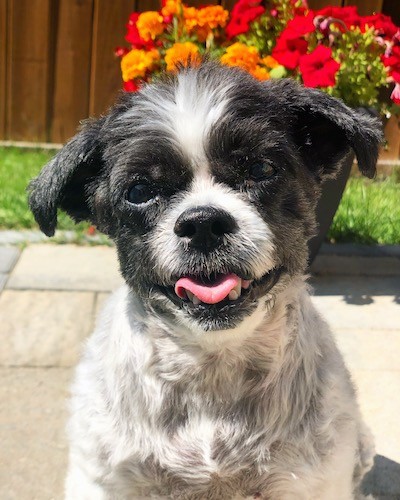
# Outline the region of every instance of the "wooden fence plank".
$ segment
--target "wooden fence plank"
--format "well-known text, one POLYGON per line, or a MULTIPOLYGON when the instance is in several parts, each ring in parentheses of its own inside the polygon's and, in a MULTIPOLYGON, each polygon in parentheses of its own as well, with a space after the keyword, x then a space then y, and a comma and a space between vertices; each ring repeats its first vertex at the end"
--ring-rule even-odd
POLYGON ((341 6, 343 1, 339 0, 308 0, 308 4, 311 9, 320 9, 329 6, 341 6))
POLYGON ((105 111, 114 102, 117 92, 122 86, 122 78, 120 68, 119 61, 114 54, 114 47, 128 45, 124 38, 126 29, 125 26, 128 22, 129 14, 133 11, 135 6, 133 0, 115 0, 111 2, 107 0, 95 0, 95 10, 93 30, 92 69, 91 73, 90 114, 97 116, 105 111))
POLYGON ((384 0, 383 5, 382 12, 387 15, 391 16, 394 23, 398 26, 400 26, 400 1, 398 0, 384 0))
POLYGON ((358 9, 359 15, 369 15, 375 13, 381 12, 383 3, 383 0, 345 0, 345 5, 356 5, 358 9))
POLYGON ((51 39, 51 0, 9 0, 8 18, 9 32, 7 47, 8 56, 7 81, 7 137, 13 140, 48 141, 48 124, 50 100, 49 91, 51 80, 51 59, 50 55, 51 39))
POLYGON ((92 32, 93 10, 93 0, 60 0, 57 23, 58 27, 57 34, 57 40, 55 58, 54 96, 51 122, 51 142, 64 142, 75 133, 79 121, 87 117, 89 113, 89 97, 92 32))
POLYGON ((6 93, 6 80, 7 58, 7 0, 0 0, 0 139, 6 139, 6 104, 7 100, 6 93))

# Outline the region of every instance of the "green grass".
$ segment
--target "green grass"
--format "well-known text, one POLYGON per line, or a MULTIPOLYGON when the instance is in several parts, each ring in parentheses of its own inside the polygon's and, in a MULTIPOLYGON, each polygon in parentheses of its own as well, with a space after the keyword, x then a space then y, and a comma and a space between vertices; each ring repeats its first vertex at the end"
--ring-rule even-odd
POLYGON ((333 242, 349 242, 365 244, 400 244, 400 170, 396 170, 390 177, 383 179, 370 180, 363 178, 350 178, 347 185, 339 207, 327 237, 333 242))
MULTIPOLYGON (((389 178, 372 181, 360 178, 351 178, 348 183, 345 192, 331 228, 328 237, 332 242, 349 242, 369 244, 400 244, 400 169, 389 178)), ((9 147, 0 147, 0 229, 28 229, 37 228, 33 216, 27 207, 26 187, 31 179, 38 174, 42 166, 51 159, 55 151, 25 149, 9 147)), ((88 227, 86 223, 76 224, 66 215, 60 212, 58 228, 62 230, 76 230, 77 242, 83 241, 88 227)))
MULTIPOLYGON (((0 190, 0 229, 26 229, 37 228, 37 226, 27 204, 27 197, 26 188, 30 180, 36 176, 40 170, 54 155, 57 151, 34 149, 27 149, 11 147, 0 147, 0 185, 2 186, 0 190)), ((86 231, 88 224, 83 223, 76 225, 65 213, 59 213, 59 220, 58 229, 65 230, 77 229, 78 233, 86 231)))

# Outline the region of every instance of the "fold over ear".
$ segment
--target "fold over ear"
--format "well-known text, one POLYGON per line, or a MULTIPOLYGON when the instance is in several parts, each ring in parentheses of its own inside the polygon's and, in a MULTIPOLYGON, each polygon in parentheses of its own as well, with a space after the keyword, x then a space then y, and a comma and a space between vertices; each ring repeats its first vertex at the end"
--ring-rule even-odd
POLYGON ((293 114, 292 135, 307 166, 320 181, 334 176, 340 168, 342 160, 352 149, 356 156, 359 168, 363 175, 372 178, 376 172, 376 165, 379 151, 379 147, 383 140, 382 122, 367 112, 356 111, 348 107, 340 100, 332 97, 319 90, 304 87, 290 80, 272 82, 272 87, 279 85, 276 92, 283 101, 282 105, 290 108, 293 114))
POLYGON ((66 144, 60 151, 42 170, 38 177, 31 181, 28 187, 30 207, 42 231, 48 236, 54 235, 57 222, 57 208, 62 208, 77 222, 84 220, 91 220, 92 215, 88 201, 88 191, 91 184, 101 171, 103 166, 102 153, 102 146, 98 136, 105 118, 101 118, 95 121, 90 120, 85 123, 81 131, 66 144))

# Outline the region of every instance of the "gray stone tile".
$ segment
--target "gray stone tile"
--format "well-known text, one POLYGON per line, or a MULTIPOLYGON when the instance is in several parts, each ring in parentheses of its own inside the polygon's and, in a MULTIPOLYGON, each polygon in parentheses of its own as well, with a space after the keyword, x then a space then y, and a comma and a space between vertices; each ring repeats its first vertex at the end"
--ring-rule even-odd
POLYGON ((123 282, 119 272, 115 248, 101 246, 95 247, 89 247, 70 245, 61 245, 39 244, 29 246, 24 250, 7 283, 7 288, 16 289, 74 290, 103 291, 115 290, 123 282))
POLYGON ((400 406, 400 371, 391 371, 381 370, 377 371, 361 370, 351 370, 354 382, 358 390, 358 397, 362 414, 366 423, 370 428, 375 438, 376 449, 376 453, 396 462, 400 462, 400 428, 399 424, 400 406))
POLYGON ((0 246, 0 273, 9 273, 12 269, 18 259, 20 254, 20 250, 16 247, 12 246, 0 246))
POLYGON ((0 499, 5 500, 57 500, 63 498, 63 486, 67 463, 67 447, 64 430, 67 417, 67 407, 66 403, 71 377, 71 369, 43 368, 0 368, 0 499))
POLYGON ((0 366, 68 366, 75 365, 79 357, 82 341, 90 332, 92 328, 92 317, 94 305, 94 293, 90 292, 21 291, 5 290, 0 297, 0 366))
POLYGON ((327 296, 314 296, 312 299, 315 305, 322 315, 335 330, 354 328, 357 329, 394 330, 399 331, 400 325, 400 304, 390 296, 367 296, 364 304, 346 302, 345 298, 338 296, 327 296))
POLYGON ((372 257, 352 256, 330 255, 318 255, 311 267, 311 271, 316 274, 329 275, 364 276, 400 276, 400 259, 392 257, 372 257))
POLYGON ((315 295, 320 296, 328 295, 343 296, 347 303, 352 303, 362 305, 372 298, 370 297, 383 295, 392 296, 394 300, 400 301, 400 281, 399 277, 395 276, 378 277, 374 276, 369 277, 353 276, 318 276, 311 279, 311 283, 314 289, 315 295))
POLYGON ((400 330, 377 330, 341 329, 334 332, 339 347, 344 356, 347 365, 353 370, 368 370, 372 371, 379 370, 400 370, 400 330))

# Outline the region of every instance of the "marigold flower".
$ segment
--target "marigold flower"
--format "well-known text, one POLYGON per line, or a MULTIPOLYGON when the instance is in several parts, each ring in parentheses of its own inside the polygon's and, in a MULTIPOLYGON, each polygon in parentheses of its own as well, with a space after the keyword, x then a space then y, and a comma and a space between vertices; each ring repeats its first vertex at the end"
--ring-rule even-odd
POLYGON ((269 56, 264 57, 261 61, 263 65, 270 69, 273 69, 281 65, 279 63, 274 57, 267 55, 269 56))
POLYGON ((237 42, 232 45, 228 47, 225 54, 221 58, 221 63, 230 66, 237 66, 242 68, 249 72, 255 71, 257 66, 260 61, 259 54, 257 48, 253 46, 248 46, 239 42, 237 42))
POLYGON ((140 15, 141 14, 137 12, 133 12, 129 18, 128 24, 126 25, 127 31, 125 38, 132 46, 132 48, 139 49, 145 49, 149 50, 154 47, 154 43, 151 39, 147 41, 143 40, 140 35, 137 26, 137 22, 140 15))
POLYGON ((223 9, 223 7, 218 5, 213 6, 207 6, 202 8, 197 11, 197 22, 198 26, 203 27, 207 27, 210 29, 215 29, 218 27, 224 27, 228 19, 229 13, 227 10, 223 9))
POLYGON ((126 82, 138 78, 145 78, 146 72, 153 69, 160 56, 157 50, 153 49, 149 51, 134 49, 121 59, 121 67, 123 79, 126 82))
POLYGON ((194 43, 190 42, 183 43, 176 43, 170 48, 166 51, 165 60, 167 67, 167 71, 176 71, 179 64, 186 66, 190 63, 194 63, 196 64, 200 61, 199 54, 199 48, 194 43))
POLYGON ((181 0, 163 0, 161 12, 162 15, 166 17, 168 16, 175 15, 179 14, 182 7, 181 0))
POLYGON ((259 80, 266 80, 270 79, 270 75, 268 71, 265 67, 259 66, 257 65, 254 70, 250 71, 250 74, 259 80))
POLYGON ((184 6, 183 9, 183 15, 184 19, 185 27, 188 33, 189 33, 197 26, 198 22, 198 12, 196 8, 194 7, 188 7, 184 6))
POLYGON ((140 14, 136 24, 139 34, 142 39, 146 41, 153 40, 164 31, 163 17, 156 11, 148 11, 140 14))

